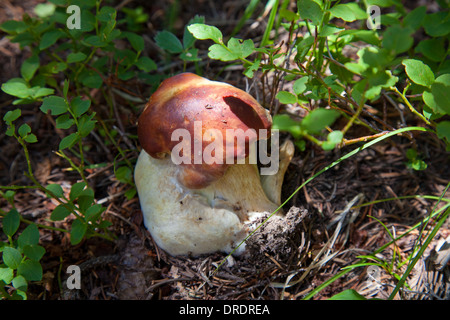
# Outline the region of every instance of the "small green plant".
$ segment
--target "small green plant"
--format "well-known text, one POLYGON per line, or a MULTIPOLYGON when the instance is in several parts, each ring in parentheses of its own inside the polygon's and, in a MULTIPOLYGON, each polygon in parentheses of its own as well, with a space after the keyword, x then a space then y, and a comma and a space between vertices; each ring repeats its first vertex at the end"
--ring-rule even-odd
POLYGON ((427 168, 427 164, 419 157, 417 151, 414 149, 411 148, 406 151, 406 156, 408 160, 407 164, 408 168, 410 168, 416 170, 424 170, 427 168))
MULTIPOLYGON (((283 51, 265 37, 257 47, 251 39, 243 40, 232 36, 226 42, 219 28, 203 24, 193 24, 187 28, 199 40, 209 39, 215 43, 209 47, 208 55, 211 59, 241 63, 244 68, 243 74, 251 79, 257 70, 264 81, 267 72, 273 72, 278 83, 291 83, 292 91, 272 89, 274 93, 272 100, 266 103, 274 113, 274 127, 291 133, 300 149, 305 149, 305 139, 320 145, 325 150, 378 137, 383 131, 361 116, 365 111, 366 103, 374 103, 384 96, 395 96, 408 107, 410 111, 426 124, 432 126, 444 141, 449 142, 449 121, 435 121, 449 114, 450 70, 445 48, 445 37, 449 34, 448 21, 449 12, 447 4, 440 13, 427 14, 424 6, 407 13, 399 1, 389 1, 385 6, 395 5, 398 12, 381 15, 381 23, 386 30, 368 29, 344 29, 342 23, 353 23, 359 21, 361 26, 366 26, 367 15, 366 10, 372 5, 384 5, 374 1, 364 1, 362 9, 357 3, 334 3, 330 1, 297 0, 297 12, 287 10, 285 6, 280 6, 281 1, 274 2, 265 35, 269 34, 275 24, 276 13, 284 21, 280 23, 290 33, 283 51), (304 109, 308 115, 301 121, 291 119, 285 114, 277 114, 278 109, 273 107, 278 104, 297 105, 304 109), (346 140, 345 135, 353 124, 362 125, 374 135, 346 140), (350 60, 343 48, 361 40, 367 44, 357 51, 358 61, 350 60), (347 118, 347 124, 339 130, 330 129, 337 115, 347 118), (430 37, 413 46, 413 34, 422 30, 430 37), (325 140, 320 138, 324 129, 328 130, 325 140), (406 80, 402 93, 397 87, 406 80), (419 111, 412 105, 420 100, 419 111)), ((385 127, 391 127, 385 123, 380 123, 385 127)))
POLYGON ((3 230, 4 234, 8 237, 8 242, 0 242, 0 251, 2 254, 2 264, 0 264, 0 292, 3 297, 11 299, 26 299, 26 293, 28 286, 28 282, 33 281, 38 281, 42 280, 43 272, 42 267, 39 261, 45 253, 45 249, 39 245, 39 241, 40 237, 38 227, 34 224, 28 225, 20 234, 16 239, 12 239, 19 229, 20 223, 20 215, 16 209, 12 209, 2 218, 3 230), (5 286, 12 286, 14 290, 11 295, 6 289, 5 286))
POLYGON ((114 160, 115 178, 128 186, 124 195, 131 199, 136 192, 132 176, 133 164, 129 159, 129 153, 133 151, 130 142, 127 149, 116 141, 119 130, 124 134, 113 95, 125 96, 132 111, 144 100, 122 87, 124 81, 134 80, 153 84, 154 75, 148 74, 157 69, 156 63, 150 58, 142 55, 145 40, 137 33, 145 17, 142 10, 124 10, 125 19, 117 21, 117 12, 112 6, 101 6, 102 0, 77 1, 52 0, 48 3, 39 5, 35 8, 36 18, 25 14, 21 21, 7 21, 0 25, 0 29, 8 34, 9 39, 23 48, 28 47, 31 54, 20 67, 20 77, 10 79, 1 85, 2 91, 14 97, 10 110, 5 113, 3 119, 7 129, 6 134, 19 143, 25 156, 27 169, 24 174, 30 183, 26 185, 14 185, 0 186, 0 195, 10 204, 11 210, 0 209, 0 215, 7 242, 0 242, 2 261, 0 272, 0 292, 4 298, 26 298, 27 282, 42 280, 42 268, 39 261, 45 251, 39 244, 39 228, 54 230, 70 234, 70 244, 75 245, 90 237, 99 237, 113 241, 114 236, 109 229, 112 223, 103 217, 106 207, 97 202, 96 194, 87 174, 91 168, 105 167, 108 163, 91 163, 86 155, 90 146, 84 142, 92 135, 99 136, 114 148, 118 155, 114 160), (62 135, 54 153, 62 158, 72 171, 78 173, 78 179, 73 179, 69 188, 56 183, 44 184, 38 180, 32 166, 33 160, 29 150, 29 145, 39 143, 40 136, 33 133, 31 127, 22 117, 22 111, 28 104, 36 104, 62 135), (14 205, 14 192, 38 189, 57 204, 50 216, 50 222, 66 221, 67 229, 40 224, 24 219, 14 205), (69 17, 66 9, 70 4, 80 7, 80 28, 68 28, 66 23, 69 17), (92 90, 98 90, 101 98, 91 96, 92 90), (127 46, 116 46, 119 41, 126 41, 127 46), (25 229, 19 228, 20 224, 28 224, 25 229), (120 30, 119 25, 126 26, 126 30, 120 30))
POLYGON ((196 23, 204 23, 204 17, 196 16, 188 22, 185 28, 183 34, 183 38, 181 42, 176 36, 176 35, 171 32, 166 30, 158 32, 155 38, 156 44, 166 53, 168 57, 173 58, 171 57, 176 56, 183 61, 183 71, 187 70, 186 69, 187 63, 192 62, 196 63, 197 71, 198 67, 197 62, 201 60, 198 54, 198 49, 194 46, 196 40, 188 30, 189 26, 196 23))

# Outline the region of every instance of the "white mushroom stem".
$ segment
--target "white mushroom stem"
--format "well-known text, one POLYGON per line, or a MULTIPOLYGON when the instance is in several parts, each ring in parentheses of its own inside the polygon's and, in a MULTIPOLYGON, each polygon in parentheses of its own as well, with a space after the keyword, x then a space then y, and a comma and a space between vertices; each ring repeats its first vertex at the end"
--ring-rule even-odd
MULTIPOLYGON (((178 167, 174 165, 169 156, 163 159, 154 159, 142 150, 135 168, 135 179, 144 218, 144 223, 158 246, 173 255, 181 255, 190 254, 195 255, 219 251, 230 252, 247 236, 252 227, 251 222, 259 217, 275 211, 280 205, 269 200, 262 186, 259 174, 256 166, 251 164, 238 164, 230 166, 222 178, 203 189, 192 190, 183 187, 176 179, 178 167)), ((273 182, 266 182, 266 188, 276 188, 266 192, 273 195, 273 199, 280 199, 282 178, 272 177, 265 180, 273 182)), ((237 252, 238 254, 245 249, 242 245, 237 252)), ((285 169, 274 176, 284 175, 285 169)))
POLYGON ((277 205, 281 205, 281 193, 284 177, 287 169, 291 161, 295 151, 295 146, 291 140, 287 140, 282 145, 279 150, 279 166, 277 174, 273 175, 262 175, 261 178, 262 187, 270 200, 277 205))

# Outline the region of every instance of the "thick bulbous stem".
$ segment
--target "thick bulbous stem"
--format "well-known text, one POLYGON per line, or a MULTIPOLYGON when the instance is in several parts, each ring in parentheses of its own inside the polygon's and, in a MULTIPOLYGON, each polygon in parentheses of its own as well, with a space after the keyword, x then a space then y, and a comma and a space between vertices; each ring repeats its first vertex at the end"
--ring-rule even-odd
MULTIPOLYGON (((163 159, 155 159, 149 156, 145 151, 141 151, 135 170, 135 180, 144 218, 144 223, 158 246, 173 255, 196 255, 218 251, 231 252, 248 234, 252 227, 252 221, 277 209, 277 205, 268 199, 262 187, 258 171, 255 165, 249 164, 237 164, 229 167, 224 176, 203 189, 188 189, 178 182, 177 177, 178 166, 174 165, 169 156, 163 159)), ((242 252, 245 248, 241 246, 237 253, 242 252)))

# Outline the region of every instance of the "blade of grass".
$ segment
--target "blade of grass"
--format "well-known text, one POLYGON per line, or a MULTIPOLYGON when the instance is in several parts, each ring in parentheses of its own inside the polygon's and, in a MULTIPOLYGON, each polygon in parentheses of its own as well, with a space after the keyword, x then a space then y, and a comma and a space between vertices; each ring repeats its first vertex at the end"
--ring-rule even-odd
POLYGON ((260 0, 251 0, 244 13, 242 17, 239 21, 238 23, 233 30, 230 36, 232 37, 238 33, 247 21, 253 14, 257 6, 260 2, 260 0))
MULTIPOLYGON (((279 1, 280 0, 275 0, 271 9, 271 14, 270 12, 268 23, 265 30, 260 46, 261 47, 263 47, 269 43, 269 39, 270 33, 273 27, 278 9, 279 1)), ((269 6, 269 4, 274 1, 270 1, 268 4, 269 6)))

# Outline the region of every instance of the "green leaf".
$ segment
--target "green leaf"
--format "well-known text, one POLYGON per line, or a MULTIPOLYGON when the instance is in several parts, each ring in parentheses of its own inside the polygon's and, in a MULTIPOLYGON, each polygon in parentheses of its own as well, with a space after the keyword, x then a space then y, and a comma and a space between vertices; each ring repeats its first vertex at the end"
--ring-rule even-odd
POLYGON ((349 289, 335 295, 328 299, 331 300, 368 300, 353 289, 349 289))
POLYGON ((300 125, 300 122, 293 120, 289 115, 285 114, 281 114, 279 115, 275 115, 273 118, 273 124, 272 128, 275 130, 286 131, 292 134, 293 137, 297 139, 298 138, 303 135, 303 132, 300 125))
POLYGON ((14 270, 10 268, 6 267, 0 267, 0 281, 4 281, 7 284, 9 284, 12 280, 14 277, 14 270))
POLYGON ((27 245, 23 247, 23 251, 24 255, 30 259, 35 261, 39 261, 42 258, 46 251, 45 252, 45 248, 39 245, 35 244, 31 245, 27 245))
POLYGON ((78 32, 80 31, 85 32, 89 32, 94 31, 97 25, 97 21, 96 18, 93 13, 90 12, 90 10, 81 10, 81 30, 78 30, 74 29, 69 31, 78 32))
POLYGON ((403 24, 405 27, 409 27, 415 30, 416 30, 421 26, 426 14, 426 7, 424 6, 420 6, 411 11, 407 14, 403 20, 403 24))
POLYGON ((69 114, 63 114, 56 119, 56 128, 61 129, 68 129, 74 125, 75 121, 73 120, 69 114))
POLYGON ((293 104, 297 102, 297 97, 293 94, 289 92, 285 91, 281 91, 277 93, 276 98, 283 104, 293 104))
POLYGON ((70 200, 73 201, 79 197, 82 193, 86 186, 86 183, 82 182, 79 182, 72 185, 71 190, 69 196, 70 200))
POLYGON ((349 35, 353 37, 352 41, 356 41, 360 40, 366 42, 375 46, 380 46, 380 40, 378 36, 378 33, 373 30, 362 30, 348 29, 343 31, 338 34, 342 36, 347 35, 349 35))
POLYGON ((35 224, 31 224, 25 228, 22 232, 18 238, 18 241, 19 247, 23 248, 27 245, 38 245, 40 236, 38 228, 35 224))
POLYGON ((28 285, 27 281, 26 280, 23 276, 19 275, 12 280, 12 284, 15 289, 23 291, 27 291, 28 285))
POLYGON ((346 29, 336 27, 331 25, 328 25, 328 24, 324 26, 323 27, 319 34, 320 37, 327 37, 339 32, 346 29))
POLYGON ((341 131, 337 130, 330 132, 327 137, 327 141, 334 144, 340 144, 343 138, 343 134, 341 131))
POLYGON ((191 32, 196 39, 203 40, 210 39, 219 44, 223 42, 223 36, 220 30, 216 27, 203 24, 199 23, 194 23, 187 27, 189 31, 190 32, 191 32))
POLYGON ((317 134, 327 126, 329 126, 340 116, 339 112, 335 110, 319 108, 312 111, 302 120, 301 125, 308 133, 317 134))
POLYGON ((188 49, 192 47, 194 44, 196 39, 188 29, 188 25, 189 26, 195 23, 199 23, 204 24, 205 19, 201 16, 196 16, 190 20, 186 26, 184 30, 183 37, 183 45, 184 49, 188 49))
POLYGON ((34 87, 29 89, 29 93, 30 93, 32 98, 35 99, 53 94, 54 93, 54 89, 48 88, 34 87))
POLYGON ((59 150, 63 150, 71 147, 78 141, 79 137, 78 133, 73 133, 68 136, 64 137, 61 141, 59 145, 59 150))
POLYGON ((212 59, 214 59, 224 61, 231 61, 236 60, 239 58, 236 54, 232 52, 227 48, 222 45, 218 44, 213 44, 213 45, 209 47, 209 51, 208 56, 212 59))
POLYGON ((71 212, 62 204, 60 205, 58 205, 53 211, 50 218, 53 221, 59 221, 63 220, 68 216, 69 216, 71 212))
POLYGON ((230 38, 227 44, 228 49, 232 52, 238 57, 241 58, 245 58, 247 57, 255 51, 255 47, 253 41, 250 39, 243 41, 239 39, 235 38, 230 38))
POLYGON ((51 114, 54 115, 59 115, 68 111, 68 106, 64 98, 57 96, 51 96, 43 99, 43 103, 40 108, 40 109, 43 113, 47 113, 50 109, 51 114))
POLYGON ((140 52, 144 50, 144 41, 143 37, 135 33, 131 32, 122 32, 122 35, 126 38, 127 38, 133 48, 136 52, 140 52))
POLYGON ((297 0, 297 6, 299 15, 300 14, 301 18, 305 20, 307 19, 311 20, 314 25, 319 25, 322 18, 323 13, 321 8, 319 4, 312 0, 297 0))
POLYGON ((29 88, 24 79, 20 78, 13 78, 2 84, 2 90, 6 93, 13 96, 20 98, 25 98, 29 97, 29 91, 28 93, 29 88))
POLYGON ((336 17, 348 22, 351 22, 356 20, 367 19, 367 13, 360 8, 357 3, 347 3, 345 4, 339 4, 335 6, 334 6, 328 11, 330 12, 332 16, 336 17))
POLYGON ((447 9, 447 11, 442 11, 431 14, 427 14, 424 19, 422 24, 424 27, 426 33, 432 37, 438 37, 447 35, 450 31, 450 13, 447 9))
POLYGON ((64 71, 68 67, 66 63, 62 62, 52 61, 43 68, 45 72, 49 72, 53 74, 57 74, 60 72, 64 71))
POLYGON ((302 94, 306 89, 306 84, 308 81, 308 77, 303 77, 301 78, 296 80, 293 85, 293 90, 296 95, 302 94))
POLYGON ((0 25, 0 30, 10 34, 16 34, 20 33, 24 31, 28 28, 28 25, 23 21, 10 20, 5 22, 0 25))
POLYGON ((81 212, 86 212, 86 209, 87 211, 89 207, 91 207, 94 202, 95 199, 93 190, 91 189, 93 188, 86 188, 86 189, 82 191, 77 200, 78 204, 79 207, 81 212))
POLYGON ((31 281, 38 281, 42 280, 43 271, 40 263, 36 261, 27 259, 21 263, 20 264, 17 269, 17 271, 18 275, 22 275, 26 280, 31 281))
POLYGON ((116 171, 115 169, 115 175, 117 179, 118 180, 123 183, 131 183, 132 181, 132 172, 130 168, 126 166, 121 166, 123 167, 119 167, 116 171))
POLYGON ((84 223, 78 220, 74 220, 72 224, 71 230, 70 233, 70 241, 72 245, 75 245, 81 242, 87 230, 87 224, 84 223))
POLYGON ((87 55, 81 52, 71 52, 67 57, 67 63, 72 63, 84 61, 86 59, 87 55))
POLYGON ((60 198, 64 196, 64 192, 61 186, 62 185, 56 184, 50 184, 45 188, 47 189, 53 193, 56 197, 60 198))
POLYGON ((446 56, 445 39, 443 38, 434 38, 430 39, 421 40, 415 48, 415 52, 424 54, 423 55, 427 58, 433 61, 438 62, 444 60, 446 56))
POLYGON ((84 115, 79 119, 78 127, 78 131, 79 135, 83 138, 90 134, 95 127, 95 125, 96 121, 91 119, 95 116, 95 114, 87 115, 88 114, 84 115))
POLYGON ((56 7, 54 4, 50 3, 40 3, 39 5, 38 3, 34 9, 34 11, 38 17, 43 18, 49 17, 50 16, 54 14, 56 7))
POLYGON ((280 16, 288 21, 292 22, 299 19, 299 18, 298 14, 294 12, 284 8, 280 8, 280 16))
POLYGON ((23 139, 28 143, 36 143, 38 141, 36 136, 34 134, 30 134, 28 135, 23 139))
POLYGON ((43 50, 48 48, 57 42, 57 40, 64 36, 65 34, 62 30, 56 29, 57 30, 52 30, 47 32, 43 34, 39 45, 39 50, 43 50))
POLYGON ((77 96, 71 102, 71 108, 73 112, 76 117, 79 117, 86 112, 89 108, 91 104, 91 100, 82 100, 81 97, 77 96))
POLYGON ((12 300, 27 300, 27 297, 26 292, 25 292, 21 290, 17 289, 12 293, 11 297, 12 295, 12 300))
POLYGON ((365 99, 373 100, 379 96, 381 92, 382 88, 388 88, 396 84, 398 77, 392 75, 390 70, 385 71, 381 70, 383 71, 378 72, 367 79, 362 79, 364 80, 358 82, 353 88, 352 94, 358 103, 360 103, 362 98, 362 94, 364 93, 365 99))
POLYGON ((31 132, 31 128, 28 124, 24 123, 26 124, 22 124, 19 128, 18 131, 19 135, 23 138, 31 132))
POLYGON ((440 121, 436 126, 436 130, 437 134, 440 139, 444 139, 445 138, 450 144, 450 121, 440 121))
POLYGON ((243 73, 246 77, 251 78, 253 78, 254 74, 254 72, 258 70, 261 63, 261 58, 258 58, 250 64, 246 64, 245 67, 245 69, 243 73))
POLYGON ((399 25, 395 25, 386 29, 383 35, 382 45, 385 48, 396 53, 397 54, 402 53, 410 49, 414 41, 411 35, 412 31, 409 27, 404 28, 399 25))
POLYGON ((24 61, 21 66, 21 74, 24 79, 28 82, 32 79, 36 71, 38 70, 40 63, 38 55, 32 55, 32 56, 24 61))
POLYGON ((9 268, 13 269, 17 269, 20 264, 22 260, 22 256, 20 252, 16 249, 11 247, 5 247, 3 250, 3 261, 9 268))
POLYGON ((143 56, 139 58, 139 60, 134 64, 141 70, 147 72, 149 72, 157 69, 157 65, 156 64, 153 60, 146 56, 143 56))
POLYGON ((431 91, 433 95, 434 100, 439 108, 445 111, 446 114, 450 115, 450 74, 444 74, 439 76, 431 86, 431 91))
POLYGON ((185 61, 198 61, 202 60, 198 57, 198 49, 196 48, 192 48, 180 54, 180 58, 185 61))
POLYGON ((79 79, 82 83, 84 85, 90 88, 92 88, 99 89, 103 83, 103 79, 102 78, 98 73, 93 70, 86 70, 86 69, 80 73, 79 79))
POLYGON ((115 19, 117 14, 116 10, 113 7, 109 6, 102 6, 100 10, 97 15, 97 19, 103 22, 108 22, 112 19, 115 19))
POLYGON ((155 37, 155 40, 158 46, 163 49, 171 53, 181 53, 183 50, 183 46, 180 40, 172 33, 168 31, 161 31, 160 33, 159 31, 155 37))
POLYGON ((94 221, 98 220, 98 219, 103 211, 104 211, 104 208, 99 204, 94 204, 87 209, 85 213, 85 220, 88 221, 94 221))
POLYGON ((8 190, 4 193, 3 197, 10 203, 13 204, 14 202, 14 197, 16 193, 16 192, 12 190, 8 190))
POLYGON ((20 33, 16 35, 11 38, 11 42, 16 43, 20 43, 18 44, 22 47, 28 46, 31 46, 34 41, 36 40, 35 37, 35 36, 30 30, 26 30, 26 31, 20 33))
POLYGON ((16 120, 21 116, 21 110, 19 109, 14 109, 16 110, 9 111, 4 115, 3 120, 7 123, 11 123, 16 120))
POLYGON ((4 233, 8 236, 13 236, 17 231, 19 227, 20 223, 20 215, 16 209, 11 209, 2 220, 3 228, 4 233))
POLYGON ((405 66, 405 70, 409 78, 415 83, 423 86, 430 87, 433 83, 435 79, 432 71, 430 67, 419 60, 411 59, 406 59, 401 63, 405 66))
POLYGON ((102 38, 96 35, 92 35, 84 39, 85 43, 89 45, 90 46, 100 47, 104 47, 108 44, 102 38))

